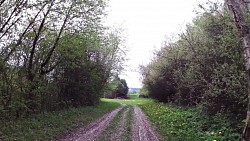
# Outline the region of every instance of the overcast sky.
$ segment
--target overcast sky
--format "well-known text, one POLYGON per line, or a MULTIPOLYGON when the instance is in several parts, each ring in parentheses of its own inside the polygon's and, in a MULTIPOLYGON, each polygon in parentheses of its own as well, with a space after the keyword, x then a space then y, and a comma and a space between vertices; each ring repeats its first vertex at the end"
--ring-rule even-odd
POLYGON ((195 16, 195 12, 194 11, 199 3, 203 3, 207 0, 109 0, 109 7, 107 8, 108 14, 105 25, 111 26, 120 27, 124 29, 124 35, 126 36, 126 40, 125 45, 129 48, 127 65, 129 66, 125 72, 119 77, 126 79, 129 87, 141 87, 140 75, 138 71, 139 64, 147 64, 150 60, 153 54, 153 50, 160 48, 164 40, 179 33, 184 30, 187 23, 190 23, 195 16))

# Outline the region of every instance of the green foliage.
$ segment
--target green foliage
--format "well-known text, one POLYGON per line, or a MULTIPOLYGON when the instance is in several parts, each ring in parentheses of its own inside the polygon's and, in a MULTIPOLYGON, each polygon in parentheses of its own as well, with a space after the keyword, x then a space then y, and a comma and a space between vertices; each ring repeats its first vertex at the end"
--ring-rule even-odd
POLYGON ((77 107, 85 105, 91 105, 96 104, 99 100, 99 98, 102 94, 102 90, 106 81, 105 70, 101 69, 101 65, 96 62, 95 60, 100 59, 99 56, 89 56, 89 54, 96 53, 101 53, 101 51, 95 51, 94 48, 89 53, 86 43, 87 41, 78 36, 68 35, 65 42, 62 43, 62 48, 60 45, 59 52, 61 55, 61 59, 65 63, 59 65, 56 69, 57 80, 55 81, 58 85, 60 91, 59 95, 60 103, 67 107, 72 106, 77 107))
POLYGON ((107 86, 109 87, 107 88, 109 88, 107 92, 104 96, 107 98, 116 98, 118 97, 127 98, 128 90, 129 88, 128 87, 125 79, 120 79, 117 74, 114 79, 110 82, 109 82, 107 86))
POLYGON ((162 103, 152 103, 150 104, 141 104, 140 106, 146 114, 151 122, 156 125, 157 128, 161 134, 164 140, 175 141, 183 141, 181 140, 190 141, 210 141, 214 140, 219 141, 223 141, 227 140, 234 141, 239 139, 240 135, 237 130, 243 128, 243 123, 239 124, 238 123, 239 127, 232 127, 227 117, 217 114, 216 116, 210 117, 202 112, 202 111, 196 108, 184 108, 171 105, 166 105, 162 103))
POLYGON ((224 140, 233 141, 238 140, 240 136, 240 132, 243 126, 244 126, 244 122, 233 121, 236 123, 232 124, 230 115, 224 115, 219 113, 214 116, 210 116, 205 113, 200 107, 185 108, 180 106, 178 106, 171 104, 167 104, 156 102, 151 99, 139 98, 134 95, 130 95, 131 99, 101 99, 104 101, 115 102, 125 104, 130 106, 137 105, 141 108, 153 125, 157 127, 157 130, 162 140, 177 141, 214 141, 212 140, 221 141, 226 141, 224 140))
POLYGON ((163 102, 169 102, 183 106, 200 106, 208 115, 215 115, 218 113, 230 114, 235 120, 240 121, 245 118, 245 113, 247 105, 247 84, 244 63, 244 57, 241 50, 242 46, 238 37, 234 23, 231 22, 231 18, 226 8, 217 4, 212 4, 212 9, 200 14, 194 19, 192 24, 187 25, 186 32, 180 35, 179 40, 173 43, 166 43, 161 50, 155 53, 154 60, 146 66, 141 66, 141 71, 144 78, 143 83, 148 92, 148 96, 163 102))
POLYGON ((104 9, 106 6, 106 1, 97 1, 85 0, 69 1, 66 3, 62 1, 54 2, 56 1, 39 0, 41 1, 2 1, 0 9, 1 13, 6 13, 0 15, 0 48, 0 120, 8 119, 12 120, 28 116, 45 112, 60 110, 67 108, 84 106, 97 104, 105 91, 108 84, 112 77, 122 71, 126 51, 122 50, 123 42, 122 36, 120 30, 104 28, 101 22, 105 14, 104 9), (12 10, 14 12, 11 17, 12 10))
POLYGON ((145 84, 140 90, 139 93, 139 97, 142 97, 147 98, 148 96, 148 91, 146 87, 145 88, 145 84))
POLYGON ((115 92, 118 94, 117 97, 124 96, 126 96, 128 93, 128 87, 125 79, 118 79, 118 84, 115 92))

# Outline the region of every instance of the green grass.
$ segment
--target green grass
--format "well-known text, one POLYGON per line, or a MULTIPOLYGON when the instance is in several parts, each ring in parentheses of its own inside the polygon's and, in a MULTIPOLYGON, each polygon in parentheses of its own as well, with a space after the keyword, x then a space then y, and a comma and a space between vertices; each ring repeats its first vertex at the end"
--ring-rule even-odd
POLYGON ((137 99, 139 95, 137 94, 130 94, 127 96, 131 99, 137 99))
POLYGON ((163 140, 170 141, 237 141, 240 135, 236 129, 242 129, 244 123, 240 123, 237 127, 233 127, 229 118, 224 115, 209 116, 204 113, 198 108, 185 108, 167 104, 160 103, 149 99, 140 98, 136 95, 129 95, 130 99, 126 100, 118 99, 103 99, 104 101, 115 102, 121 103, 129 105, 138 105, 143 111, 147 116, 151 123, 155 125, 159 133, 163 140))
POLYGON ((132 140, 132 130, 133 116, 133 111, 132 106, 130 106, 130 110, 128 112, 126 124, 125 127, 126 125, 126 130, 125 137, 128 141, 131 140, 132 140))
POLYGON ((115 102, 128 105, 135 105, 148 104, 153 103, 153 100, 144 98, 137 98, 139 97, 135 94, 131 94, 127 96, 131 97, 129 98, 131 99, 108 99, 104 98, 101 100, 108 102, 115 102))
MULTIPOLYGON (((139 98, 135 95, 129 95, 130 99, 125 100, 119 99, 101 99, 100 105, 62 111, 40 115, 16 121, 0 123, 0 140, 2 139, 10 141, 15 140, 51 140, 66 132, 81 126, 84 126, 100 117, 119 106, 119 103, 128 105, 130 107, 134 105, 138 105, 148 117, 152 124, 156 126, 159 133, 164 140, 169 141, 237 141, 240 134, 232 126, 229 121, 225 116, 221 115, 210 117, 206 115, 196 108, 185 108, 159 103, 149 99, 139 98)), ((126 126, 127 132, 125 135, 126 138, 130 137, 132 133, 131 129, 132 119, 132 110, 130 110, 128 114, 126 126)), ((110 131, 115 131, 115 125, 117 125, 120 118, 119 113, 110 126, 110 131)))
POLYGON ((157 127, 158 131, 163 138, 168 141, 238 141, 239 135, 235 129, 231 126, 229 120, 224 116, 220 115, 209 117, 203 113, 199 110, 194 108, 183 108, 171 105, 168 105, 160 103, 152 102, 154 103, 148 104, 140 105, 141 108, 148 117, 151 122, 157 127))
POLYGON ((95 121, 95 120, 103 115, 119 106, 119 103, 103 100, 99 105, 80 108, 76 108, 63 111, 56 112, 38 115, 28 118, 15 121, 11 121, 5 122, 0 126, 0 131, 1 135, 0 139, 11 141, 14 140, 23 140, 27 141, 42 140, 50 140, 71 130, 81 126, 85 126, 91 122, 95 121))

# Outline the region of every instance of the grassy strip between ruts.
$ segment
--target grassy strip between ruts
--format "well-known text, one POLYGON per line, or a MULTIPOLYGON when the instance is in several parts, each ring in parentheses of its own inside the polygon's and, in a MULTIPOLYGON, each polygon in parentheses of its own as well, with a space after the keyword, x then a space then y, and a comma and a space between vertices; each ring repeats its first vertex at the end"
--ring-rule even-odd
POLYGON ((171 141, 237 141, 239 137, 239 133, 236 132, 235 127, 231 126, 229 120, 224 116, 220 115, 209 117, 201 112, 198 112, 201 110, 190 108, 183 108, 171 105, 162 104, 162 103, 153 102, 149 104, 139 104, 139 106, 144 112, 147 116, 150 121, 157 127, 159 133, 163 136, 164 140, 171 141))
POLYGON ((132 140, 132 131, 133 117, 133 110, 132 106, 130 106, 130 110, 128 112, 126 124, 125 127, 126 125, 125 129, 126 128, 125 138, 126 136, 127 140, 132 140))
POLYGON ((9 121, 2 123, 1 122, 0 131, 2 135, 0 135, 0 140, 6 140, 10 141, 15 140, 24 140, 28 141, 39 140, 51 140, 61 135, 66 132, 81 126, 84 126, 94 121, 108 112, 111 111, 119 106, 119 104, 114 102, 105 101, 101 100, 100 104, 96 106, 91 106, 80 108, 75 108, 67 110, 50 113, 39 115, 32 117, 11 122, 9 121))
MULTIPOLYGON (((119 134, 120 134, 118 130, 119 130, 120 126, 120 122, 122 119, 122 117, 125 111, 129 108, 131 108, 127 106, 125 107, 120 111, 118 113, 112 121, 108 127, 108 128, 105 129, 104 132, 103 132, 98 140, 99 141, 109 141, 113 138, 114 140, 114 137, 111 137, 119 134)), ((128 138, 131 136, 127 136, 127 130, 125 130, 124 131, 119 138, 119 140, 122 141, 128 141, 132 139, 128 138)), ((128 122, 127 121, 127 116, 128 116, 127 114, 125 122, 126 122, 128 122)), ((126 129, 126 123, 125 124, 125 125, 124 129, 126 129)))

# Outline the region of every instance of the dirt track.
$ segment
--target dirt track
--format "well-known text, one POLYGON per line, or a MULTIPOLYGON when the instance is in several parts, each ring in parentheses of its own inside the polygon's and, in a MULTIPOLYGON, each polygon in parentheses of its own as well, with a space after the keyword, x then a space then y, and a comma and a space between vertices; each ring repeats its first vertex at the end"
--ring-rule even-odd
POLYGON ((132 140, 135 141, 159 141, 156 135, 156 134, 153 129, 150 125, 145 115, 138 106, 134 106, 134 112, 133 131, 132 140))
POLYGON ((128 113, 130 109, 128 108, 127 107, 126 111, 124 111, 120 120, 119 125, 116 131, 112 133, 110 140, 111 141, 121 141, 123 140, 122 135, 127 131, 125 131, 126 129, 125 128, 126 124, 125 126, 127 119, 128 113))
MULTIPOLYGON (((125 107, 128 109, 123 110, 123 111, 119 124, 115 131, 112 131, 112 133, 109 139, 107 140, 116 141, 123 139, 121 138, 125 132, 125 128, 124 127, 128 117, 128 113, 129 109, 132 109, 124 105, 121 105, 120 107, 105 115, 101 118, 95 122, 92 123, 86 127, 80 128, 66 136, 60 138, 58 141, 91 141, 98 140, 98 139, 103 132, 107 128, 119 111, 125 107)), ((156 134, 153 129, 150 125, 145 115, 141 110, 139 107, 135 106, 133 108, 133 123, 131 126, 132 134, 130 139, 134 141, 159 141, 156 134)))
POLYGON ((58 140, 61 141, 92 141, 97 139, 102 132, 102 131, 106 129, 109 124, 116 115, 124 106, 125 105, 121 105, 120 107, 105 115, 101 118, 95 122, 91 124, 84 128, 81 128, 74 132, 66 136, 58 140))

